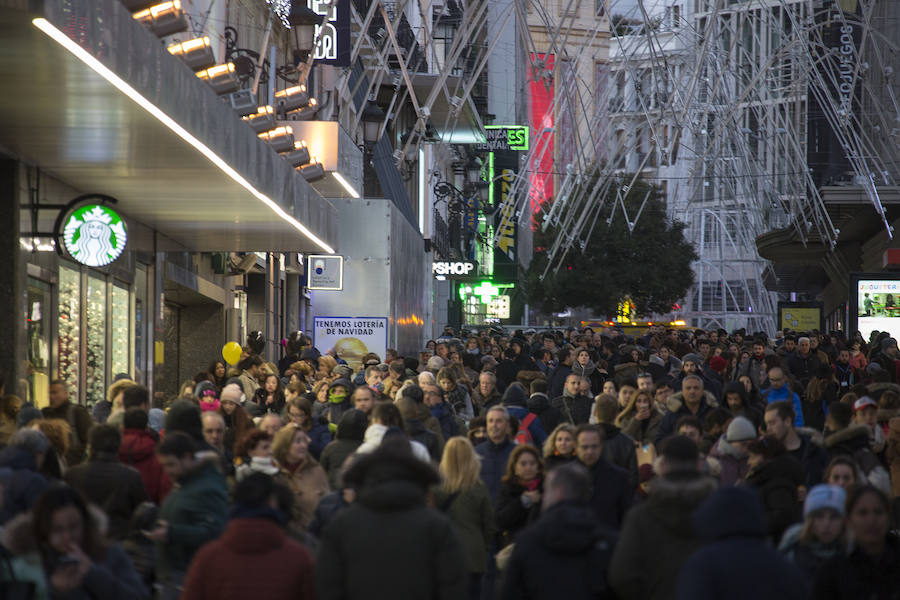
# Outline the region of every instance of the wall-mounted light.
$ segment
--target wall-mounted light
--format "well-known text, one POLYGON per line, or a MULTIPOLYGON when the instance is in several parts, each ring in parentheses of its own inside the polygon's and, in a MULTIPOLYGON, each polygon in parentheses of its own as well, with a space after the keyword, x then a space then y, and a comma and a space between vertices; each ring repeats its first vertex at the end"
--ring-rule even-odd
POLYGON ((295 58, 297 63, 306 61, 315 44, 315 32, 316 26, 321 25, 324 17, 308 7, 306 0, 291 0, 291 8, 288 20, 293 33, 295 58))
POLYGON ((207 82, 217 94, 227 94, 235 91, 239 88, 240 83, 235 72, 235 68, 233 63, 228 63, 214 66, 196 73, 197 77, 207 82))
POLYGON ((315 98, 310 98, 306 105, 298 109, 286 113, 286 120, 297 121, 302 121, 311 120, 315 115, 319 107, 315 98))
POLYGON ((166 48, 173 56, 180 57, 188 66, 194 70, 209 68, 215 64, 215 58, 210 43, 210 39, 207 35, 180 43, 172 44, 166 48))
POLYGON ((294 167, 300 166, 310 162, 310 153, 305 141, 304 139, 299 141, 295 141, 293 149, 283 153, 282 156, 294 167))
POLYGON ((170 0, 172 1, 157 4, 139 12, 133 13, 132 17, 148 27, 156 36, 162 37, 187 30, 188 26, 187 18, 179 0, 170 0))
POLYGON ((295 142, 291 126, 282 126, 271 130, 258 134, 259 138, 269 143, 276 152, 285 152, 294 148, 295 142))
POLYGON ((336 171, 332 172, 332 174, 335 179, 340 183, 351 197, 358 199, 360 195, 340 173, 336 171))
POLYGON ((242 117, 247 122, 256 133, 261 133, 273 129, 276 125, 274 111, 272 107, 268 105, 257 108, 257 113, 242 117))
POLYGON ((312 158, 310 163, 309 163, 297 168, 307 181, 314 181, 323 178, 325 175, 325 171, 323 165, 314 158, 312 158))
POLYGON ((309 101, 309 96, 305 85, 299 85, 275 92, 275 102, 276 106, 280 111, 284 112, 296 109, 306 105, 309 101))
POLYGON ((257 189, 221 157, 174 120, 171 116, 164 112, 62 31, 43 18, 34 18, 32 24, 60 46, 109 83, 116 89, 203 156, 223 174, 245 190, 273 213, 298 231, 324 252, 334 254, 335 250, 289 213, 278 203, 257 189))

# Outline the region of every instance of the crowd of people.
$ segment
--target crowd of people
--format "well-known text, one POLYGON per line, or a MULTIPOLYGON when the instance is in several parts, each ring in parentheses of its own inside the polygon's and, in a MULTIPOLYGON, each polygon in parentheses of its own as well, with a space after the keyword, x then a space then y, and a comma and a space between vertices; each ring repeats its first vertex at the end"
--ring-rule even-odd
POLYGON ((304 335, 294 336, 277 365, 246 351, 235 368, 217 360, 180 387, 177 397, 163 401, 123 373, 90 410, 71 401, 70 381, 52 381, 49 406, 40 411, 12 395, 0 395, 0 586, 2 598, 176 599, 307 598, 633 599, 760 598, 896 599, 900 593, 900 543, 893 525, 900 514, 900 364, 897 341, 884 334, 847 339, 840 333, 778 331, 775 335, 652 327, 636 337, 615 329, 447 331, 416 356, 366 354, 355 368, 331 352, 321 355, 304 335))

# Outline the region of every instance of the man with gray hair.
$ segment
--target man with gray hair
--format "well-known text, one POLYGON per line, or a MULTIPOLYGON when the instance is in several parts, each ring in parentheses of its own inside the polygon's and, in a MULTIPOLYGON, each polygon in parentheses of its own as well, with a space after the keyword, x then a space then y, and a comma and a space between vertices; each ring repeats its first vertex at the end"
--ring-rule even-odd
POLYGON ((486 415, 486 429, 487 439, 475 448, 476 452, 481 458, 481 478, 489 490, 492 500, 496 501, 502 478, 505 473, 506 465, 515 445, 511 440, 510 417, 506 408, 498 405, 490 408, 486 415))
MULTIPOLYGON (((703 422, 712 408, 706 399, 703 380, 697 374, 689 374, 682 379, 681 405, 678 409, 666 415, 660 425, 655 442, 657 446, 667 437, 675 433, 675 425, 680 418, 686 416, 693 416, 703 422)), ((670 397, 670 401, 679 399, 677 394, 670 397)))
POLYGON ((3 495, 0 505, 0 525, 4 524, 12 518, 30 509, 36 500, 47 486, 47 481, 39 471, 50 448, 49 440, 41 431, 30 429, 21 429, 14 434, 8 446, 0 452, 0 489, 3 495))
POLYGON ((526 529, 517 537, 514 549, 504 577, 501 598, 511 600, 526 598, 554 600, 558 598, 613 598, 607 580, 607 570, 615 543, 615 535, 599 523, 588 503, 591 493, 591 480, 585 468, 576 463, 568 463, 549 471, 544 482, 541 516, 535 525, 526 529))
POLYGON ((811 343, 809 337, 800 337, 797 341, 797 349, 795 353, 788 358, 786 366, 792 377, 798 381, 800 388, 804 394, 811 379, 820 365, 820 361, 816 354, 811 351, 811 343))

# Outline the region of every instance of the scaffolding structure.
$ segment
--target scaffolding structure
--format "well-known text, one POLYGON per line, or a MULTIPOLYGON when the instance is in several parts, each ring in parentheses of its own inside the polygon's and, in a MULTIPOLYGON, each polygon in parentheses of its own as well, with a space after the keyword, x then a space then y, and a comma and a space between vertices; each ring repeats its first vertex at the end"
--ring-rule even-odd
MULTIPOLYGON (((555 195, 543 219, 561 232, 549 249, 550 263, 546 274, 559 267, 567 253, 584 251, 595 228, 610 225, 597 220, 605 201, 624 205, 622 194, 638 175, 657 185, 666 196, 669 217, 687 223, 686 236, 697 245, 696 279, 682 314, 698 326, 773 331, 777 297, 766 288, 774 275, 756 251, 755 238, 768 231, 791 227, 804 244, 821 244, 833 250, 839 235, 820 190, 824 186, 858 186, 891 233, 878 190, 894 185, 899 172, 897 141, 900 120, 894 78, 898 4, 859 0, 609 0, 610 25, 598 19, 595 31, 579 35, 610 35, 608 58, 565 45, 573 24, 567 17, 577 0, 572 0, 553 17, 552 11, 540 11, 555 53, 574 64, 548 73, 545 60, 534 60, 530 66, 538 78, 554 79, 557 91, 550 111, 575 113, 577 150, 564 162, 554 153, 555 195), (606 86, 579 78, 579 61, 605 62, 606 86), (595 182, 585 194, 583 182, 595 182)), ((522 227, 547 206, 522 177, 515 182, 519 193, 510 195, 522 227)), ((527 163, 532 172, 549 149, 539 141, 532 146, 527 163)), ((632 229, 640 214, 616 213, 632 229)), ((534 36, 533 27, 522 30, 522 35, 534 36)))

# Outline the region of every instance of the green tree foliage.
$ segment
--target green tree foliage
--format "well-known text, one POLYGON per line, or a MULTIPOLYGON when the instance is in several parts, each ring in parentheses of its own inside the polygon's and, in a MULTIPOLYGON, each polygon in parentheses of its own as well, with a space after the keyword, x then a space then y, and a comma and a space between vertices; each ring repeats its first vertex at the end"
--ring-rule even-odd
MULTIPOLYGON (((584 306, 594 310, 598 316, 615 315, 618 303, 628 296, 635 303, 638 314, 665 313, 670 311, 673 304, 683 298, 695 280, 690 264, 698 258, 693 245, 684 238, 684 223, 667 221, 665 201, 658 189, 639 178, 623 197, 628 218, 636 222, 631 230, 613 189, 605 202, 593 231, 583 250, 577 242, 565 254, 560 266, 558 254, 545 278, 540 279, 548 264, 547 251, 560 231, 552 225, 543 232, 539 222, 535 235, 535 253, 526 278, 526 292, 530 302, 546 312, 559 312, 568 307, 584 306), (639 218, 635 218, 647 197, 639 218)), ((569 206, 583 206, 586 199, 575 197, 569 206)), ((577 192, 586 197, 588 185, 577 192)), ((622 178, 627 183, 631 176, 622 178)))

